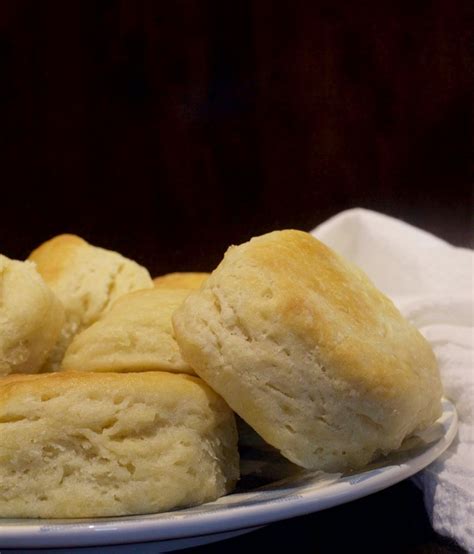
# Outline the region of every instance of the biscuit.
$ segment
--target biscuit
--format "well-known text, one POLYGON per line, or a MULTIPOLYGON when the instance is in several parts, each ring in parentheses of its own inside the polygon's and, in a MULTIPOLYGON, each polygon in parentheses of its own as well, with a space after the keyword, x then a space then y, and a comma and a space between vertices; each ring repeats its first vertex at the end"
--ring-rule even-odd
POLYGON ((140 289, 153 288, 153 283, 149 274, 145 268, 115 252, 90 245, 84 240, 74 235, 59 235, 41 245, 29 255, 29 259, 35 263, 39 272, 65 307, 66 315, 66 323, 62 331, 62 336, 51 358, 47 361, 45 369, 49 370, 57 368, 68 345, 75 334, 95 322, 101 314, 108 309, 115 299, 126 293, 140 289))
POLYGON ((120 297, 98 321, 77 335, 67 349, 62 364, 62 369, 84 371, 141 371, 160 370, 194 374, 193 370, 182 358, 174 336, 171 319, 172 315, 188 295, 190 291, 186 289, 163 289, 138 290, 120 297))
POLYGON ((153 279, 155 288, 175 288, 198 289, 209 276, 209 273, 193 272, 178 272, 176 273, 171 273, 156 277, 153 279))
POLYGON ((12 373, 35 373, 39 371, 46 358, 53 348, 60 334, 64 321, 64 310, 60 302, 38 273, 32 263, 11 260, 4 256, 0 255, 0 376, 12 373))
POLYGON ((85 373, 65 372, 27 376, 9 376, 0 381, 0 517, 57 518, 80 518, 152 513, 211 501, 232 490, 238 477, 237 437, 234 416, 224 401, 198 378, 161 372, 129 373, 85 373))
POLYGON ((442 389, 436 361, 430 346, 417 329, 405 320, 390 300, 379 292, 363 272, 307 233, 291 230, 268 233, 228 250, 222 262, 199 291, 193 291, 173 316, 175 334, 183 357, 206 382, 223 397, 234 410, 269 443, 291 461, 305 468, 338 471, 361 468, 375 457, 398 448, 405 437, 431 424, 440 414, 442 389))

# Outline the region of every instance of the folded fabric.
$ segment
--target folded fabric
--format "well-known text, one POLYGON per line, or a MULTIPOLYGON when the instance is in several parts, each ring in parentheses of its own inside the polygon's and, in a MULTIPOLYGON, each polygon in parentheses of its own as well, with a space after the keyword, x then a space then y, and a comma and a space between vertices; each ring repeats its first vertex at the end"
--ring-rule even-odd
POLYGON ((438 360, 446 396, 456 404, 459 417, 459 430, 457 438, 444 454, 413 479, 423 490, 426 508, 435 530, 442 535, 449 536, 470 552, 474 552, 474 424, 472 401, 474 397, 473 346, 473 250, 455 247, 428 233, 403 222, 378 213, 358 208, 340 213, 314 229, 312 234, 363 269, 380 289, 392 299, 407 319, 417 326, 431 344, 438 360))

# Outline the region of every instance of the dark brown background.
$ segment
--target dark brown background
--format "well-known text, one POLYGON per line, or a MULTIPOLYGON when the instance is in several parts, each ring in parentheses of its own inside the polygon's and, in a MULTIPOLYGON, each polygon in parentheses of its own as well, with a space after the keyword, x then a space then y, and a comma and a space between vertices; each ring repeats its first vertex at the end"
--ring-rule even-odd
POLYGON ((59 232, 70 231, 139 259, 155 273, 175 269, 207 269, 216 264, 228 244, 274 228, 294 227, 308 229, 340 210, 357 205, 377 209, 412 222, 458 244, 469 244, 472 203, 468 186, 470 77, 468 2, 434 1, 387 2, 295 1, 96 1, 3 0, 0 4, 0 84, 1 252, 22 257, 39 242, 59 232))
MULTIPOLYGON (((472 64, 468 48, 472 17, 471 2, 443 0, 386 3, 375 0, 348 3, 340 1, 138 1, 4 0, 0 2, 0 252, 22 259, 40 242, 60 232, 74 232, 99 245, 116 249, 148 266, 153 274, 182 269, 208 270, 215 266, 228 244, 276 228, 294 227, 308 230, 342 209, 362 205, 405 219, 459 245, 472 245, 472 196, 468 178, 470 149, 470 84, 472 64)), ((426 526, 420 496, 406 484, 368 500, 374 514, 392 509, 385 535, 401 549, 435 540, 426 526), (406 513, 406 504, 412 504, 413 524, 399 527, 395 513, 406 513)), ((310 537, 313 525, 348 527, 372 532, 372 524, 362 516, 365 509, 352 506, 274 529, 265 540, 280 542, 283 528, 310 537)), ((257 535, 232 544, 250 545, 257 535)), ((325 541, 313 543, 324 550, 325 541)))

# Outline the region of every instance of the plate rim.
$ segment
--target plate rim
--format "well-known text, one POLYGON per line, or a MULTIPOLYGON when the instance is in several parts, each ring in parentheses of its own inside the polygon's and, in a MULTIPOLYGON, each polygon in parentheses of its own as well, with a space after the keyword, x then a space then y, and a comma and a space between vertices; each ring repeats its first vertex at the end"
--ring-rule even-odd
MULTIPOLYGON (((400 464, 394 464, 344 477, 332 483, 304 494, 297 494, 298 488, 286 496, 264 500, 253 505, 237 506, 216 505, 216 510, 199 512, 199 505, 190 513, 185 510, 170 512, 169 519, 162 513, 159 519, 153 519, 153 514, 110 518, 83 520, 59 520, 55 525, 54 520, 28 519, 0 520, 0 548, 90 547, 189 538, 258 526, 330 508, 360 498, 387 488, 413 475, 430 464, 444 453, 456 436, 458 425, 458 418, 455 404, 444 397, 442 401, 443 410, 441 418, 448 416, 442 436, 419 454, 400 464), (369 476, 354 484, 349 481, 364 473, 369 476)), ((212 506, 213 502, 204 505, 212 506)))

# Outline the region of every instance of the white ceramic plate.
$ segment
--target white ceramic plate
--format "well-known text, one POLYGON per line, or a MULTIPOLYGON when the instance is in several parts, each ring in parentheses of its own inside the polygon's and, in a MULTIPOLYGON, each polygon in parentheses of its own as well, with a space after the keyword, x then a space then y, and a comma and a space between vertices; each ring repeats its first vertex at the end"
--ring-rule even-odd
POLYGON ((213 542, 250 531, 268 523, 321 510, 354 500, 390 486, 420 471, 443 453, 455 437, 457 429, 457 415, 453 403, 443 399, 443 415, 421 438, 407 442, 402 449, 383 461, 356 474, 339 477, 318 473, 308 473, 243 493, 231 494, 216 501, 198 507, 154 515, 82 520, 0 520, 0 548, 38 548, 88 546, 100 546, 86 551, 105 553, 109 551, 104 545, 123 545, 111 547, 110 552, 131 552, 130 543, 149 542, 141 548, 140 552, 161 552, 213 542))

